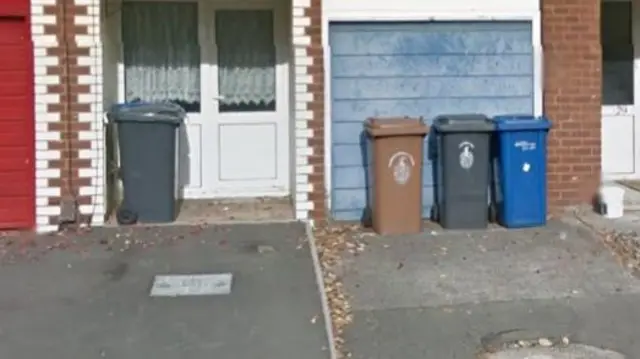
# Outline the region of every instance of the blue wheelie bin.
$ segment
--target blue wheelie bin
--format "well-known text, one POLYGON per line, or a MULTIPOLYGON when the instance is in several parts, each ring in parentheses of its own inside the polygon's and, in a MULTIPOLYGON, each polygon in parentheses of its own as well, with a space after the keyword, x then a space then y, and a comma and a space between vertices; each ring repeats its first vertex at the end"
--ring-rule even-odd
POLYGON ((550 121, 543 117, 539 117, 523 115, 504 115, 494 117, 497 153, 496 170, 498 177, 496 193, 497 216, 499 224, 508 228, 521 228, 541 226, 546 225, 547 211, 547 188, 546 184, 547 170, 547 135, 551 125, 550 121))

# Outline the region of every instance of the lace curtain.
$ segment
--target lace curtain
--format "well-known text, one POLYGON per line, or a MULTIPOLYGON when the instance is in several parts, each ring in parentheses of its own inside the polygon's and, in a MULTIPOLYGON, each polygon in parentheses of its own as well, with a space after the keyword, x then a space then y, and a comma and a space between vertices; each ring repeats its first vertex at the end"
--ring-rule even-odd
POLYGON ((258 111, 271 110, 275 108, 276 90, 275 51, 273 29, 273 13, 268 10, 222 10, 216 12, 215 22, 216 32, 216 43, 218 56, 219 92, 221 97, 220 104, 220 111, 258 111))
POLYGON ((174 101, 191 111, 199 111, 200 97, 200 51, 198 43, 198 26, 197 3, 141 2, 128 2, 123 4, 122 19, 122 36, 124 56, 126 100, 161 101, 174 101))

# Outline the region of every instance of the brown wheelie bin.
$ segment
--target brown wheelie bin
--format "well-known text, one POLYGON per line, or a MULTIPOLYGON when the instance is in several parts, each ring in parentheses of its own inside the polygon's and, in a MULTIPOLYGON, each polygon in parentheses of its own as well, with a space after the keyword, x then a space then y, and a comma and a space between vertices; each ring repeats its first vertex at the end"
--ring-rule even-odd
POLYGON ((369 169, 369 204, 373 229, 378 233, 395 235, 417 233, 422 230, 422 170, 424 138, 429 130, 420 118, 397 117, 393 118, 369 118, 364 125, 370 139, 371 163, 369 169))

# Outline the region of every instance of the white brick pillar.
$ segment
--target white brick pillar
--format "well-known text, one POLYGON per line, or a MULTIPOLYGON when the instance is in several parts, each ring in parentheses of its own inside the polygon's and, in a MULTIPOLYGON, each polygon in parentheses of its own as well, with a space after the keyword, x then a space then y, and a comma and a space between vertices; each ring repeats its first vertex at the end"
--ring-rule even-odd
POLYGON ((36 231, 43 232, 56 230, 61 221, 62 203, 66 197, 71 197, 78 206, 78 215, 76 220, 80 223, 102 224, 104 215, 104 137, 102 121, 102 46, 100 36, 100 0, 77 0, 69 1, 59 0, 31 0, 32 37, 34 48, 35 89, 36 211, 36 231))
POLYGON ((60 207, 55 201, 61 197, 61 170, 51 162, 61 158, 61 133, 57 128, 61 121, 60 112, 56 110, 55 106, 60 104, 60 94, 49 92, 49 86, 57 86, 61 84, 60 60, 56 53, 60 43, 54 33, 57 25, 56 6, 57 0, 31 0, 31 6, 32 40, 34 48, 35 122, 36 212, 36 230, 41 232, 54 230, 58 228, 50 219, 60 215, 60 207))
POLYGON ((292 0, 292 28, 294 79, 295 143, 295 187, 294 200, 297 219, 304 220, 325 219, 324 156, 324 77, 321 34, 321 16, 322 12, 320 0, 292 0))
POLYGON ((77 81, 83 88, 76 96, 82 110, 78 114, 77 120, 80 124, 78 132, 78 139, 89 144, 80 148, 77 155, 81 163, 78 169, 79 182, 78 191, 79 196, 85 200, 79 206, 80 213, 94 225, 100 225, 104 223, 105 209, 105 170, 106 150, 104 134, 103 83, 103 49, 101 35, 100 0, 74 0, 77 7, 87 9, 75 15, 74 24, 78 27, 87 29, 81 33, 75 33, 75 39, 76 47, 88 49, 85 53, 77 56, 77 65, 84 69, 83 74, 78 76, 77 81))

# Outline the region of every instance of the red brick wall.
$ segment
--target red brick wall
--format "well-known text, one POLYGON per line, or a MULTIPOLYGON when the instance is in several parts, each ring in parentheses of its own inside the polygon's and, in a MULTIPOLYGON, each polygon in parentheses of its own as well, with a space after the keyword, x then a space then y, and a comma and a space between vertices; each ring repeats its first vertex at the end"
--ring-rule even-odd
POLYGON ((590 202, 600 180, 601 172, 601 56, 600 33, 600 0, 542 0, 542 38, 544 54, 544 111, 554 123, 550 133, 549 144, 548 193, 549 205, 553 208, 590 202))

